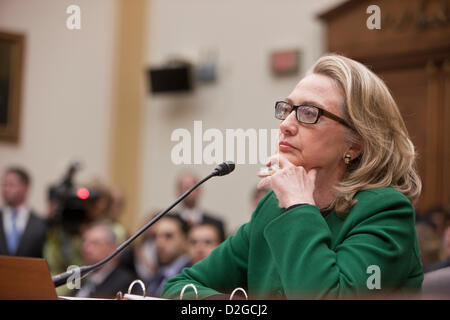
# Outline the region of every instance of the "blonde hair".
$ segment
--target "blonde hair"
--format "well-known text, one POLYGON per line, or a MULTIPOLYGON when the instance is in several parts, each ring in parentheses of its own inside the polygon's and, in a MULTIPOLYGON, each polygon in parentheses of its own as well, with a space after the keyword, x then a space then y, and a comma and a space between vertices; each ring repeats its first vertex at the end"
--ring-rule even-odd
POLYGON ((351 162, 343 179, 335 188, 336 192, 335 199, 329 207, 334 209, 340 214, 346 214, 357 201, 353 198, 357 192, 368 189, 391 186, 401 192, 413 202, 419 197, 421 190, 421 181, 415 167, 416 154, 414 146, 409 137, 407 129, 396 103, 384 82, 364 65, 351 59, 337 55, 327 55, 320 58, 312 68, 312 73, 324 75, 332 78, 344 95, 344 118, 353 126, 355 130, 348 129, 348 141, 362 143, 362 154, 351 162))

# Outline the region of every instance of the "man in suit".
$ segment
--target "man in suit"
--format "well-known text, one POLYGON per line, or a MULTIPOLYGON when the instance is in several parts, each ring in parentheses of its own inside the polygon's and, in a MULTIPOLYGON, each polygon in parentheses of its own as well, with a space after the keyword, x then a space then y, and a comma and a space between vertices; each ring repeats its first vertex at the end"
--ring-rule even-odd
POLYGON ((30 210, 26 203, 27 198, 30 186, 30 176, 24 169, 16 167, 12 167, 6 170, 2 178, 2 195, 4 206, 0 213, 0 255, 35 257, 43 257, 43 250, 46 239, 47 231, 47 226, 44 220, 40 218, 30 210))
MULTIPOLYGON (((83 280, 79 289, 74 289, 72 295, 79 297, 102 298, 114 298, 118 291, 126 293, 131 282, 135 280, 135 275, 119 265, 119 257, 117 256, 83 280)), ((111 223, 104 221, 99 221, 92 224, 82 233, 82 255, 85 265, 91 265, 96 263, 103 259, 113 252, 118 247, 118 240, 111 223)))
POLYGON ((154 275, 149 282, 147 291, 149 296, 156 297, 160 297, 164 284, 171 278, 180 273, 182 269, 191 265, 189 258, 186 251, 186 240, 189 227, 185 221, 178 215, 168 214, 161 218, 154 226, 154 238, 157 261, 158 261, 158 267, 154 275))
MULTIPOLYGON (((199 187, 193 191, 184 199, 178 212, 176 212, 181 218, 187 222, 189 226, 197 225, 203 223, 208 223, 213 224, 217 226, 221 233, 221 238, 225 239, 226 235, 225 228, 223 221, 215 216, 210 214, 199 208, 198 204, 201 192, 201 188, 199 187)), ((178 198, 192 187, 199 181, 197 176, 190 172, 182 172, 177 178, 176 186, 178 198)))

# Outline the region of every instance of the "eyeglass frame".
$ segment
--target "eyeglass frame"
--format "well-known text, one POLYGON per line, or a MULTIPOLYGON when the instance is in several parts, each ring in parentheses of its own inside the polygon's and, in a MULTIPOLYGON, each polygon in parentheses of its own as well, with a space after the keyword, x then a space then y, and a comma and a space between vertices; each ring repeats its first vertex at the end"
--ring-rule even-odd
MULTIPOLYGON (((276 101, 275 104, 275 110, 277 109, 276 108, 279 103, 283 103, 289 105, 291 108, 291 112, 290 110, 289 114, 293 112, 294 110, 296 113, 296 118, 300 123, 309 124, 316 124, 322 115, 336 121, 352 130, 355 130, 347 121, 334 114, 315 105, 307 103, 302 104, 298 105, 297 106, 291 103, 284 101, 276 101), (297 110, 301 107, 312 107, 317 109, 318 110, 318 114, 316 119, 315 122, 304 122, 298 119, 297 112, 297 110)), ((275 116, 277 120, 286 120, 284 119, 280 119, 275 116)))

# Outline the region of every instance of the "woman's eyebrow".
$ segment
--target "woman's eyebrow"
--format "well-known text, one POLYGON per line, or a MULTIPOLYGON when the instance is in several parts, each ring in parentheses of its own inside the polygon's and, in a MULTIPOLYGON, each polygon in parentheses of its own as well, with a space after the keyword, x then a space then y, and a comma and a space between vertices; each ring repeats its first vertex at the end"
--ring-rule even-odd
MULTIPOLYGON (((315 101, 310 100, 306 100, 299 104, 300 105, 311 105, 316 106, 321 108, 325 108, 321 104, 315 101)), ((297 105, 293 102, 293 100, 289 98, 285 98, 285 101, 293 105, 297 105)))
POLYGON ((301 104, 311 105, 322 108, 323 109, 324 109, 323 105, 322 105, 319 103, 314 101, 308 100, 306 101, 305 101, 301 104))
POLYGON ((295 105, 295 104, 292 99, 288 98, 285 98, 284 101, 288 102, 290 104, 295 105))

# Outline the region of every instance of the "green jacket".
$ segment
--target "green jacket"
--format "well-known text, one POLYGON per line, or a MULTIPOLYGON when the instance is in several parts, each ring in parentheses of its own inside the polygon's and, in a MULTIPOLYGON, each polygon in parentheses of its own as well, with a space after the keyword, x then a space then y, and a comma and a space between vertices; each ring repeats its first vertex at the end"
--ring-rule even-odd
MULTIPOLYGON (((423 273, 415 228, 415 213, 411 202, 402 194, 391 187, 361 191, 356 196, 357 202, 345 218, 340 218, 333 211, 324 218, 318 208, 312 205, 302 205, 286 211, 278 206, 278 201, 274 193, 270 192, 261 200, 250 221, 239 228, 237 232, 218 247, 206 258, 168 281, 164 287, 163 298, 178 298, 181 290, 187 284, 191 283, 195 285, 201 298, 224 293, 230 293, 235 287, 244 287, 251 298, 321 298, 364 297, 374 293, 388 294, 394 292, 419 291, 423 280, 423 273)), ((193 289, 187 288, 183 298, 194 298, 193 289)))

